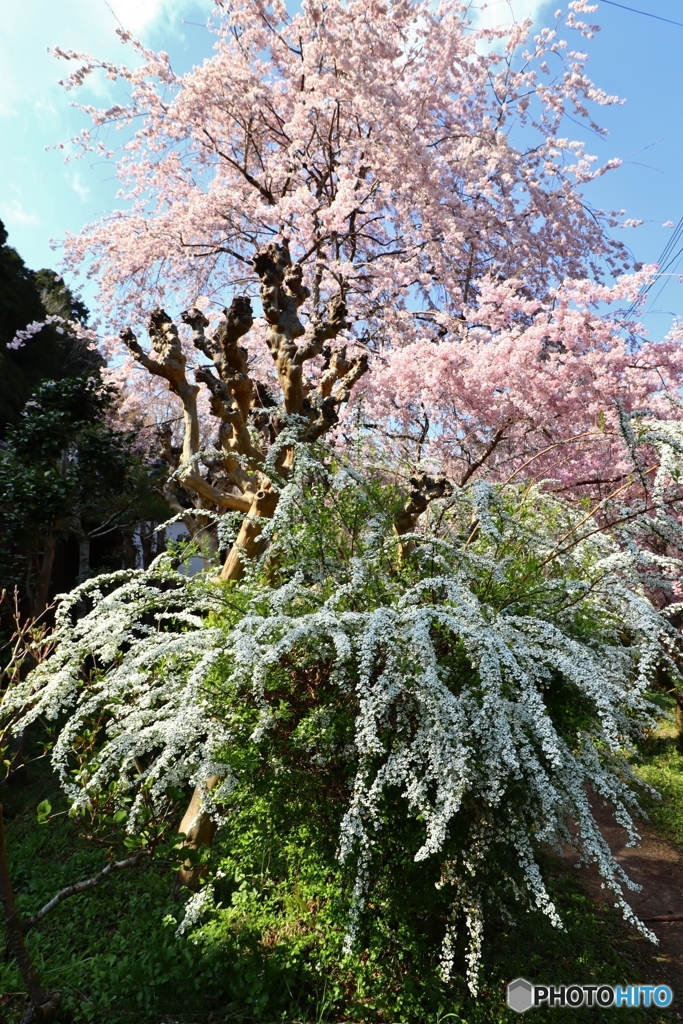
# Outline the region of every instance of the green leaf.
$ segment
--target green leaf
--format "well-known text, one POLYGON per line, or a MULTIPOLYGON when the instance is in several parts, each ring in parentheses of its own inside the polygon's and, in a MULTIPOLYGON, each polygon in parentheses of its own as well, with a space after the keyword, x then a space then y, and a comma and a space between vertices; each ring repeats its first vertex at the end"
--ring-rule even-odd
POLYGON ((50 802, 47 800, 42 800, 37 807, 37 819, 39 824, 47 824, 52 808, 50 802))

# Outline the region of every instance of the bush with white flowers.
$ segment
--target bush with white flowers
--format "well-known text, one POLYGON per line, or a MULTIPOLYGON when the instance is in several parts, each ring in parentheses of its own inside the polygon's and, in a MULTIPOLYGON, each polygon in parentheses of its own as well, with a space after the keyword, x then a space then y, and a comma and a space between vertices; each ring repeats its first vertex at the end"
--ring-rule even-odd
POLYGON ((347 900, 346 951, 361 942, 365 907, 380 874, 395 870, 396 858, 383 855, 387 829, 413 867, 430 872, 442 900, 440 973, 446 980, 454 967, 458 928, 467 931, 466 972, 475 992, 487 914, 507 887, 520 909, 535 908, 562 927, 537 860, 538 849, 571 845, 596 865, 626 917, 647 934, 630 909, 625 891, 632 885, 612 856, 592 814, 591 800, 607 800, 634 842, 638 785, 627 760, 632 743, 654 720, 647 692, 656 671, 678 679, 679 638, 638 581, 642 550, 635 544, 619 544, 576 509, 534 487, 471 485, 433 503, 419 533, 397 538, 391 524, 396 494, 329 460, 316 462, 303 449, 283 490, 265 554, 240 584, 222 584, 209 573, 189 579, 163 555, 151 568, 92 579, 61 600, 55 632, 55 653, 4 696, 3 712, 19 731, 41 716, 57 724, 54 764, 76 813, 112 782, 129 801, 129 831, 136 832, 141 797, 161 800, 168 789, 221 776, 209 799, 214 816, 230 814, 231 792, 248 784, 249 760, 234 753, 246 749, 278 750, 278 770, 286 773, 289 756, 314 771, 333 765, 339 777, 337 859, 353 873, 347 900), (96 739, 85 746, 77 741, 95 723, 96 739))

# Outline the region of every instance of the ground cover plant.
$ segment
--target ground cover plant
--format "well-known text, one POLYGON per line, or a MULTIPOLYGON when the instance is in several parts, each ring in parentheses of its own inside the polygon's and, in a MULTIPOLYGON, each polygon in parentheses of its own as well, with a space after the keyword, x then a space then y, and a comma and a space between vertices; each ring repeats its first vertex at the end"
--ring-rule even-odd
MULTIPOLYGON (((354 1015, 339 1016, 336 998, 346 978, 342 972, 327 989, 314 965, 321 955, 319 932, 311 934, 312 909, 301 905, 316 888, 316 878, 301 870, 289 883, 279 878, 280 890, 287 890, 284 921, 281 904, 273 909, 273 874, 262 851, 280 838, 272 833, 273 819, 263 815, 256 828, 235 830, 215 840, 226 874, 222 896, 232 918, 195 946, 186 935, 174 935, 184 911, 173 895, 168 870, 146 869, 112 878, 105 886, 65 902, 26 939, 46 986, 62 990, 64 1019, 115 1024, 206 1024, 225 1021, 299 1021, 303 1024, 327 1024, 340 1019, 362 1022, 383 1019, 383 1005, 359 1004, 354 1015), (278 929, 279 947, 255 944, 244 911, 249 901, 260 905, 255 920, 278 929), (288 931, 291 944, 285 955, 288 931)), ((418 1019, 434 1024, 444 1019, 480 1024, 507 1024, 513 1017, 504 1004, 505 986, 511 977, 528 974, 568 981, 623 983, 624 978, 654 976, 659 968, 636 945, 616 912, 597 907, 562 862, 546 863, 549 890, 567 929, 562 932, 526 914, 514 925, 501 919, 495 924, 490 952, 485 949, 480 994, 475 1002, 462 983, 445 991, 432 991, 433 1007, 418 1019)), ((4 790, 7 846, 18 905, 26 917, 63 885, 92 873, 101 866, 101 850, 88 848, 66 815, 56 816, 67 807, 45 760, 29 764, 27 786, 4 790), (55 815, 47 825, 38 824, 36 809, 47 798, 55 815)), ((0 963, 0 990, 7 995, 0 1012, 8 1024, 18 1024, 26 1011, 25 989, 14 961, 5 957, 0 963)), ((392 1019, 411 1021, 412 992, 392 1019)), ((652 1011, 650 1017, 657 1024, 669 1024, 665 1011, 652 1011)), ((629 1020, 640 1011, 612 1013, 615 1020, 629 1020)), ((409 946, 403 956, 419 958, 420 950, 409 946)), ((542 1020, 551 1013, 540 1009, 535 1016, 542 1020)), ((304 842, 299 851, 311 858, 304 842)))
POLYGON ((634 760, 634 769, 660 796, 646 801, 648 816, 667 837, 677 844, 683 843, 683 753, 681 748, 680 715, 676 695, 669 690, 656 692, 655 698, 662 712, 657 728, 649 733, 639 745, 638 753, 634 760))

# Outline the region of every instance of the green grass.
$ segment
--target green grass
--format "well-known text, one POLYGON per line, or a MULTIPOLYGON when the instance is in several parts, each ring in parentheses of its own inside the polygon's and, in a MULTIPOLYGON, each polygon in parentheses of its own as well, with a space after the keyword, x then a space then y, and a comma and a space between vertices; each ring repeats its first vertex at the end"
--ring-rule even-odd
POLYGON ((665 714, 656 730, 642 742, 640 752, 642 760, 636 762, 634 766, 637 774, 661 795, 661 800, 646 797, 643 803, 652 824, 669 840, 683 847, 683 753, 679 746, 677 723, 674 719, 675 703, 671 696, 656 694, 655 698, 665 714))

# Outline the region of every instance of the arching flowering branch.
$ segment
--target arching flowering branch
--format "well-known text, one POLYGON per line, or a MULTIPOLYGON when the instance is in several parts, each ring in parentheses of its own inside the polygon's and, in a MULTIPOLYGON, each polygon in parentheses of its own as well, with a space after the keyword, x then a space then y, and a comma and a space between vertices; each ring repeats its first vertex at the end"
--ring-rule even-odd
POLYGON ((28 340, 36 335, 47 326, 52 326, 58 334, 68 333, 89 347, 97 346, 98 338, 97 333, 94 329, 86 327, 79 319, 67 319, 57 314, 48 314, 43 321, 33 321, 23 329, 16 332, 13 339, 7 346, 11 349, 20 349, 28 340))
MULTIPOLYGON (((393 497, 343 466, 322 466, 305 443, 284 438, 293 449, 290 472, 271 522, 263 527, 271 540, 269 558, 237 588, 223 588, 207 576, 184 578, 164 555, 152 568, 89 581, 64 600, 57 614, 54 657, 6 693, 2 712, 20 730, 40 716, 60 723, 52 758, 74 810, 83 812, 100 789, 128 795, 129 831, 139 830, 144 798, 162 801, 169 788, 193 782, 201 794, 193 809, 210 833, 229 810, 235 785, 248 786, 254 750, 286 770, 289 756, 300 766, 325 766, 336 780, 340 860, 351 872, 347 949, 358 939, 372 879, 387 866, 375 853, 397 815, 408 844, 404 857, 438 881, 443 978, 453 970, 454 930, 463 919, 468 932, 467 975, 475 993, 487 919, 505 888, 525 907, 539 911, 561 926, 537 860, 538 847, 574 845, 584 860, 595 863, 628 921, 653 938, 628 905, 630 881, 613 857, 593 816, 588 789, 609 803, 635 843, 638 781, 623 754, 654 720, 646 690, 659 671, 680 687, 681 636, 643 593, 640 581, 643 559, 637 543, 621 547, 562 501, 537 489, 492 486, 478 481, 448 493, 439 481, 415 480, 422 490, 441 490, 430 506, 430 520, 402 557, 394 530, 393 497), (80 733, 102 715, 107 726, 73 771, 80 733)), ((672 470, 683 452, 677 428, 658 439, 649 425, 647 443, 668 445, 672 470)), ((672 557, 649 560, 663 586, 682 562, 672 557)))

